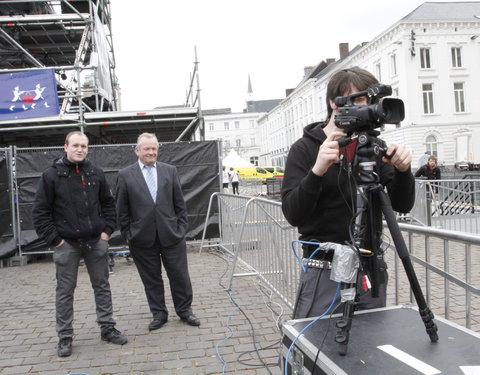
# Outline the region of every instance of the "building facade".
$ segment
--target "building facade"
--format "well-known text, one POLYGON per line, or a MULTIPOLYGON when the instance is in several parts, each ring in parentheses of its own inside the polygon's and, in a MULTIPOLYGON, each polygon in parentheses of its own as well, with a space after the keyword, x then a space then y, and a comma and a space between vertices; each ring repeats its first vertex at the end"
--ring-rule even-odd
POLYGON ((290 145, 301 136, 303 127, 309 123, 325 120, 327 112, 325 93, 327 84, 332 74, 339 69, 358 66, 371 72, 381 82, 392 86, 392 96, 401 98, 405 105, 405 118, 400 124, 386 125, 381 129, 381 137, 388 143, 400 143, 408 145, 413 153, 413 167, 417 169, 419 159, 426 151, 437 156, 441 164, 452 166, 459 163, 480 163, 480 154, 474 147, 480 140, 480 95, 477 91, 477 86, 480 81, 480 2, 464 2, 450 3, 426 2, 372 40, 345 53, 345 44, 340 45, 340 60, 328 63, 322 62, 309 76, 305 77, 295 90, 275 108, 259 119, 261 163, 268 164, 284 165, 290 145))
MULTIPOLYGON (((232 148, 245 160, 257 166, 260 152, 257 120, 263 114, 259 113, 233 113, 228 110, 224 110, 223 113, 212 114, 213 111, 204 111, 205 131, 205 140, 221 140, 223 145, 222 150, 222 159, 227 155, 232 148)), ((220 109, 214 112, 221 112, 220 109)))
MULTIPOLYGON (((235 150, 240 157, 256 166, 261 165, 259 164, 260 150, 260 137, 258 125, 258 119, 270 110, 278 105, 281 100, 274 99, 270 100, 248 100, 246 103, 246 108, 244 112, 232 113, 229 108, 223 109, 205 110, 203 111, 205 127, 205 140, 222 140, 222 153, 221 158, 226 157, 232 148, 235 150)), ((249 93, 251 98, 251 85, 249 80, 249 93)))

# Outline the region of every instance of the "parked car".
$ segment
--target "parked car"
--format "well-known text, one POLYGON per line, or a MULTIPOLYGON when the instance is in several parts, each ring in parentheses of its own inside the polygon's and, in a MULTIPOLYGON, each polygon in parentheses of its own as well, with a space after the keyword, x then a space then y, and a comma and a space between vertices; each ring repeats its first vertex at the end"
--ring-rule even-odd
POLYGON ((273 175, 273 174, 261 167, 239 167, 234 169, 239 173, 239 177, 244 178, 260 178, 262 179, 262 183, 266 183, 266 179, 274 176, 273 175))
POLYGON ((275 177, 284 177, 284 168, 279 166, 262 166, 262 168, 263 168, 269 172, 275 177))

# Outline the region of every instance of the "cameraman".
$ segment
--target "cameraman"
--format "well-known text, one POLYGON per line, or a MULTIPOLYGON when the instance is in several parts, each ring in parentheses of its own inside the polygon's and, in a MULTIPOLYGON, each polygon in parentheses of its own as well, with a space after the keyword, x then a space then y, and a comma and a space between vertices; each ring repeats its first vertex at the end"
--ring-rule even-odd
MULTIPOLYGON (((336 139, 347 135, 338 128, 334 122, 338 109, 333 100, 338 96, 346 96, 363 91, 373 84, 378 83, 377 79, 368 72, 357 67, 337 71, 331 78, 327 87, 327 98, 328 116, 325 122, 312 123, 305 127, 303 136, 292 145, 288 156, 282 188, 282 211, 291 225, 298 227, 301 241, 318 242, 332 242, 342 244, 350 240, 351 225, 355 212, 356 182, 351 172, 357 146, 353 141, 345 147, 340 147, 336 139)), ((402 145, 390 144, 386 153, 391 159, 376 157, 377 166, 376 170, 380 177, 381 185, 386 186, 394 210, 400 212, 409 212, 414 203, 415 183, 410 167, 412 157, 409 149, 402 145)), ((330 259, 324 259, 322 252, 318 251, 312 258, 319 260, 314 267, 308 267, 306 272, 302 272, 293 318, 302 318, 320 315, 327 310, 335 295, 338 284, 330 280, 330 259)), ((357 290, 357 308, 362 309, 386 306, 386 266, 380 253, 380 271, 383 281, 379 286, 379 298, 373 298, 370 291, 357 290)), ((374 204, 376 221, 375 225, 379 242, 382 229, 382 217, 379 204, 374 204)), ((303 258, 308 258, 319 246, 303 244, 303 258)), ((368 97, 358 97, 355 101, 355 105, 368 105, 368 97)))

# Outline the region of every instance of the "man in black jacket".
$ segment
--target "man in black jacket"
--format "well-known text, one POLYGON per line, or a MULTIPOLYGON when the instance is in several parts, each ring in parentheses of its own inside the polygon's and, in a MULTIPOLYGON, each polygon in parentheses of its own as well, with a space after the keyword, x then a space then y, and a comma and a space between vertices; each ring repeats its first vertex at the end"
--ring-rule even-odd
MULTIPOLYGON (((351 225, 355 212, 355 180, 350 172, 355 154, 355 147, 352 151, 349 146, 340 148, 336 139, 347 135, 338 128, 334 122, 338 109, 334 102, 335 97, 349 95, 365 90, 370 86, 378 82, 375 77, 365 70, 356 67, 335 72, 327 87, 327 98, 328 117, 324 123, 313 123, 305 127, 303 137, 293 144, 288 155, 282 189, 282 208, 285 216, 289 223, 297 227, 300 234, 300 240, 310 242, 330 242, 343 244, 351 238, 351 225)), ((386 152, 392 159, 377 157, 377 164, 381 185, 386 186, 394 210, 401 212, 408 212, 414 204, 415 183, 410 169, 411 153, 404 145, 390 145, 386 152)), ((320 251, 314 255, 312 266, 301 274, 297 300, 294 313, 295 318, 317 316, 325 312, 335 296, 337 284, 330 280, 331 266, 329 262, 324 262, 320 251)), ((382 272, 385 280, 380 287, 379 298, 372 298, 370 291, 357 290, 358 308, 370 308, 384 306, 386 297, 386 272, 382 272)), ((303 244, 303 257, 308 259, 319 245, 303 244)), ((358 97, 355 102, 356 106, 368 104, 367 97, 358 97)), ((379 211, 376 226, 381 229, 381 215, 379 211)), ((380 265, 384 263, 380 258, 380 265)))
POLYGON ((94 166, 86 158, 88 151, 88 139, 82 132, 74 131, 66 136, 64 148, 66 156, 54 161, 53 165, 44 171, 39 182, 32 211, 33 223, 38 235, 49 245, 54 246, 53 260, 56 266, 56 328, 59 339, 57 350, 59 357, 70 356, 72 352, 73 322, 73 303, 80 259, 84 258, 94 292, 96 306, 97 322, 101 329, 101 340, 120 345, 127 343, 128 339, 115 328, 115 322, 112 316, 113 311, 108 268, 108 241, 116 225, 115 202, 102 170, 94 166))
POLYGON ((428 180, 440 180, 441 178, 441 174, 440 170, 438 166, 438 162, 436 156, 432 155, 428 158, 427 164, 420 166, 420 168, 416 171, 415 176, 416 177, 423 177, 427 179, 428 180))

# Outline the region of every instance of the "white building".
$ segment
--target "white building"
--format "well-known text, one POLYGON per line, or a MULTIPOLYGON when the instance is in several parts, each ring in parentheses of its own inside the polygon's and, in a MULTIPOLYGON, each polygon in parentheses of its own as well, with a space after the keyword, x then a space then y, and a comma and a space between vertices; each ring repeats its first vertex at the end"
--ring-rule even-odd
MULTIPOLYGON (((260 139, 257 120, 277 105, 281 100, 273 100, 261 100, 257 101, 251 100, 246 101, 247 107, 244 112, 232 113, 230 109, 226 109, 204 110, 205 136, 205 140, 222 140, 223 152, 222 159, 226 156, 232 148, 245 160, 255 165, 259 165, 260 145, 260 139)), ((252 92, 249 78, 249 88, 248 95, 251 99, 252 92)))
POLYGON ((232 113, 228 110, 224 110, 222 114, 220 110, 216 110, 217 114, 214 114, 214 111, 204 111, 205 135, 205 140, 222 140, 223 150, 222 159, 226 156, 232 148, 245 160, 257 165, 260 151, 257 120, 264 113, 232 113))
POLYGON ((405 118, 400 125, 386 125, 380 136, 388 143, 404 143, 413 150, 413 167, 418 167, 418 159, 427 151, 434 154, 446 165, 452 166, 458 162, 480 162, 480 153, 473 148, 480 143, 480 113, 478 85, 480 78, 480 2, 455 2, 448 3, 426 2, 371 41, 348 51, 348 45, 340 44, 340 61, 327 63, 322 62, 300 83, 294 91, 275 108, 259 119, 261 146, 260 164, 284 165, 290 145, 301 136, 304 126, 315 121, 323 121, 326 117, 325 92, 330 76, 339 69, 356 66, 366 69, 376 76, 381 82, 392 86, 394 96, 401 98, 405 104, 405 118))

